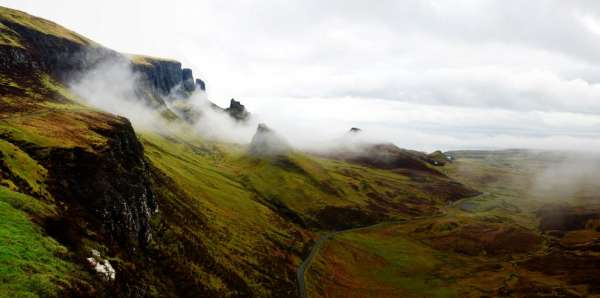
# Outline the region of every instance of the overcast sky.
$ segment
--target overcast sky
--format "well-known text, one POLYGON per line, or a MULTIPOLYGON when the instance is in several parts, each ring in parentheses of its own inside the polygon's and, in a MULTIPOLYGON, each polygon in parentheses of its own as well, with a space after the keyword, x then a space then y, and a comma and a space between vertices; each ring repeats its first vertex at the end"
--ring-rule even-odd
POLYGON ((0 0, 4 5, 55 21, 104 45, 119 51, 174 58, 193 68, 195 76, 206 80, 209 98, 221 105, 226 105, 231 97, 241 100, 249 110, 283 132, 305 139, 341 134, 354 125, 403 146, 423 150, 467 148, 498 148, 517 147, 563 149, 600 148, 600 1, 334 1, 104 1, 0 0))

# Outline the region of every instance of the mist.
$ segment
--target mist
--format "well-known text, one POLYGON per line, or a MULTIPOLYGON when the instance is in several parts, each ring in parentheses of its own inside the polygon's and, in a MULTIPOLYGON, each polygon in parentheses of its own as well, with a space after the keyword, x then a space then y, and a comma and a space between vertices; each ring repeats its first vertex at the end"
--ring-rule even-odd
POLYGON ((283 97, 240 98, 247 107, 252 116, 246 121, 236 121, 220 108, 216 108, 206 92, 197 89, 188 98, 183 98, 177 93, 178 86, 168 95, 157 99, 165 105, 140 94, 140 88, 146 88, 140 74, 133 71, 130 62, 125 59, 108 59, 82 74, 68 84, 72 91, 90 105, 105 111, 129 118, 137 129, 158 131, 164 133, 171 133, 184 129, 181 121, 167 121, 162 113, 173 112, 181 116, 180 107, 192 108, 196 112, 191 125, 198 135, 208 140, 242 144, 249 144, 256 131, 258 123, 264 123, 286 139, 293 148, 311 152, 324 153, 344 147, 355 147, 353 143, 393 143, 400 147, 428 152, 437 150, 480 149, 491 150, 513 148, 578 151, 583 152, 600 152, 600 138, 596 138, 600 121, 593 115, 575 115, 563 112, 513 111, 499 109, 487 110, 475 108, 420 104, 355 97, 331 98, 287 98, 283 97), (347 133, 351 127, 361 128, 360 137, 347 138, 347 133))
POLYGON ((199 134, 207 139, 217 141, 244 144, 249 143, 257 128, 258 118, 251 116, 245 121, 237 121, 228 114, 217 108, 214 105, 208 98, 206 92, 196 89, 189 98, 182 98, 171 101, 167 101, 167 106, 171 107, 174 112, 178 113, 177 106, 191 106, 194 110, 199 112, 192 125, 199 134))
POLYGON ((182 98, 180 91, 181 86, 175 86, 167 96, 160 96, 156 94, 149 95, 146 88, 150 88, 143 79, 140 73, 134 71, 130 62, 126 59, 110 58, 102 61, 91 69, 84 72, 71 81, 68 86, 84 103, 104 111, 128 118, 137 130, 148 130, 166 134, 174 134, 184 131, 189 132, 190 127, 201 137, 208 140, 245 144, 249 142, 256 130, 257 121, 252 117, 246 121, 236 121, 225 112, 209 101, 205 92, 197 88, 189 97, 182 98), (174 113, 183 119, 184 117, 178 107, 182 107, 194 110, 193 124, 169 120, 163 115, 167 113, 174 113))
POLYGON ((107 112, 126 117, 137 127, 149 129, 162 129, 168 126, 165 119, 159 115, 163 110, 150 107, 146 100, 140 97, 138 91, 142 83, 140 74, 133 71, 130 62, 124 59, 116 59, 106 59, 96 65, 91 69, 84 72, 68 83, 68 87, 80 98, 87 104, 107 112))
POLYGON ((535 174, 530 192, 531 196, 545 203, 562 203, 566 202, 589 203, 600 203, 600 155, 596 154, 584 154, 562 153, 559 158, 548 163, 535 174))
MULTIPOLYGON (((186 126, 191 126, 198 135, 207 140, 243 144, 249 144, 255 135, 259 123, 264 122, 292 146, 297 149, 322 153, 343 147, 347 149, 361 143, 389 142, 394 138, 375 129, 349 137, 348 133, 352 123, 334 119, 326 123, 311 120, 311 116, 318 115, 318 109, 294 111, 296 115, 301 115, 305 118, 296 119, 280 105, 258 106, 255 114, 250 106, 250 117, 244 121, 237 121, 210 101, 206 92, 197 89, 187 97, 182 97, 179 91, 180 86, 175 86, 169 95, 149 97, 146 92, 139 92, 147 87, 140 73, 133 71, 131 64, 127 59, 105 59, 91 69, 78 76, 68 84, 69 88, 87 104, 107 112, 123 116, 129 119, 137 130, 149 130, 171 135, 184 130, 186 126), (191 111, 191 122, 185 124, 181 121, 169 121, 162 115, 166 112, 173 112, 183 120, 190 117, 184 114, 184 110, 191 111)), ((309 108, 316 108, 307 102, 309 108)), ((298 107, 293 104, 288 107, 298 107)))

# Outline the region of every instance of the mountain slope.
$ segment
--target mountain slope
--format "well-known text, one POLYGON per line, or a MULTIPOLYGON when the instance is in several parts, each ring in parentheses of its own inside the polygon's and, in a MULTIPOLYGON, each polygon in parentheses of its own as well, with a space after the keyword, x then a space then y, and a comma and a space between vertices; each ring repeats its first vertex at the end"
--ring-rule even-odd
POLYGON ((297 294, 295 271, 320 232, 438 213, 447 202, 477 193, 436 171, 397 167, 393 171, 291 151, 275 156, 254 156, 247 154, 248 146, 205 141, 168 109, 165 95, 177 94, 184 97, 195 88, 190 87, 191 73, 175 61, 116 53, 53 23, 13 10, 2 8, 0 14, 0 214, 6 233, 0 239, 0 251, 21 249, 11 242, 19 237, 27 237, 19 245, 40 247, 31 258, 9 252, 0 261, 10 265, 11 271, 0 271, 0 279, 9 281, 6 293, 20 292, 44 296, 205 296, 214 297, 237 296, 288 296, 297 294), (71 81, 106 59, 115 60, 129 67, 143 79, 136 86, 136 98, 169 121, 176 122, 182 129, 174 131, 168 130, 135 129, 128 119, 101 111, 89 105, 67 87, 71 81), (115 279, 102 275, 89 259, 100 258, 116 270, 115 279), (26 276, 32 266, 44 281, 36 288, 26 276))

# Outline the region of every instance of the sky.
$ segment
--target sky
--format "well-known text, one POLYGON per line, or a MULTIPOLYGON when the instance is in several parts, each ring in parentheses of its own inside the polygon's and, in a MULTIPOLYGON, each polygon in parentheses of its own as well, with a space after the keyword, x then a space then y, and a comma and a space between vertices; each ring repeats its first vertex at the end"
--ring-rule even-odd
POLYGON ((0 0, 0 4, 52 20, 115 50, 177 59, 207 83, 208 98, 225 107, 231 97, 239 100, 258 118, 299 142, 333 137, 356 127, 403 147, 428 151, 439 149, 523 148, 600 151, 600 2, 545 0, 517 1, 391 1, 317 0, 289 1, 114 1, 0 0))

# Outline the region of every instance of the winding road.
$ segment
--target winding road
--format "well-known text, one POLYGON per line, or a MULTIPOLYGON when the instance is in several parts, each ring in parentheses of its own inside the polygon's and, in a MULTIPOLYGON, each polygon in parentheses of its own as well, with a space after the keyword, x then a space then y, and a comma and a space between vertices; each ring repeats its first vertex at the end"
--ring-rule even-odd
MULTIPOLYGON (((308 256, 301 264, 297 270, 297 280, 300 298, 308 298, 307 291, 306 293, 305 275, 306 270, 308 269, 312 261, 317 254, 319 250, 323 245, 326 241, 334 237, 335 235, 343 233, 359 231, 360 230, 365 230, 385 225, 403 223, 407 220, 400 220, 398 221, 393 221, 383 222, 367 226, 361 227, 352 228, 333 232, 328 232, 318 238, 318 239, 312 247, 308 256)), ((424 219, 422 218, 416 218, 419 219, 424 219)))
POLYGON ((301 264, 298 268, 296 273, 299 292, 299 298, 308 298, 305 281, 305 274, 315 256, 326 241, 331 239, 336 235, 344 233, 370 229, 386 225, 405 223, 408 221, 431 219, 443 217, 448 215, 448 208, 454 208, 456 203, 463 200, 476 198, 488 194, 484 192, 476 196, 464 198, 456 201, 450 204, 445 208, 443 208, 441 213, 434 215, 416 217, 404 220, 382 222, 367 226, 353 228, 331 232, 321 235, 312 247, 308 256, 301 264))

